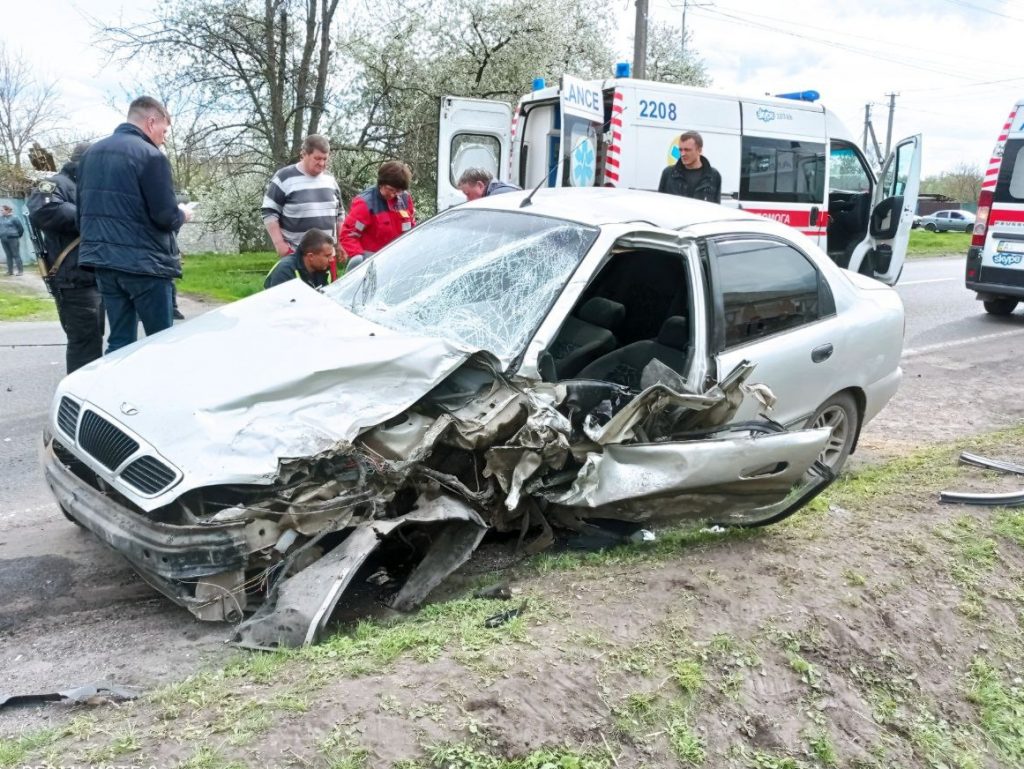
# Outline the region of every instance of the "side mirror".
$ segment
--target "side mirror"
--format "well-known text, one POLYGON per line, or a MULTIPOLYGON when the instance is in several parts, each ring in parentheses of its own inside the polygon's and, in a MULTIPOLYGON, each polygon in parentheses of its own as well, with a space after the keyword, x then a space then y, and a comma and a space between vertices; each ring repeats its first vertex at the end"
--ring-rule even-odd
POLYGON ((869 234, 875 238, 884 239, 890 239, 895 237, 899 226, 904 200, 903 196, 894 196, 882 200, 874 209, 871 214, 869 226, 869 234))

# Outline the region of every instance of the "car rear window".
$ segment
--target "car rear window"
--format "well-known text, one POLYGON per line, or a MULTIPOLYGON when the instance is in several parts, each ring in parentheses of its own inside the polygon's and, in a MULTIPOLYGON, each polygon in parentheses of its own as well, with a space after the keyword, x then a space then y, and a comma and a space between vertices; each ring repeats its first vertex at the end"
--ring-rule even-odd
POLYGON ((997 184, 994 196, 995 202, 1024 202, 1024 139, 1015 139, 1007 142, 1005 146, 997 184))

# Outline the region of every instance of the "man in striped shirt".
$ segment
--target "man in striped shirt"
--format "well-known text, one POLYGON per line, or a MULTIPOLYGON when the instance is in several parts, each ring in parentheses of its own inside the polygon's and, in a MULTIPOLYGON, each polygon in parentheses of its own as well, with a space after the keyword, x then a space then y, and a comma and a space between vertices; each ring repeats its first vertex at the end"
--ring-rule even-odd
POLYGON ((311 133, 303 142, 298 163, 284 167, 276 172, 268 184, 262 206, 263 221, 279 257, 287 256, 295 250, 305 233, 314 228, 321 230, 335 238, 338 233, 338 226, 345 213, 341 203, 340 190, 333 176, 326 170, 330 149, 327 137, 311 133))

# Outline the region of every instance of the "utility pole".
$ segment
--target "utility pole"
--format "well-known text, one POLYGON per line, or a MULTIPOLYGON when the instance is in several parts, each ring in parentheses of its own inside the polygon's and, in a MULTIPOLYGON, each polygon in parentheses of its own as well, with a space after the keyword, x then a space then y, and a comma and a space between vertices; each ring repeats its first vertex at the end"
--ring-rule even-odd
POLYGON ((871 123, 871 104, 869 103, 865 105, 864 130, 862 144, 862 149, 866 154, 868 151, 868 137, 869 127, 871 123))
POLYGON ((888 123, 886 139, 886 158, 891 150, 892 133, 894 116, 895 100, 897 93, 885 94, 890 97, 889 106, 888 123))
POLYGON ((685 63, 686 43, 686 15, 688 0, 683 0, 682 13, 681 49, 681 58, 685 63))
POLYGON ((635 24, 634 47, 633 78, 644 79, 646 74, 647 42, 648 0, 636 0, 636 19, 635 24))

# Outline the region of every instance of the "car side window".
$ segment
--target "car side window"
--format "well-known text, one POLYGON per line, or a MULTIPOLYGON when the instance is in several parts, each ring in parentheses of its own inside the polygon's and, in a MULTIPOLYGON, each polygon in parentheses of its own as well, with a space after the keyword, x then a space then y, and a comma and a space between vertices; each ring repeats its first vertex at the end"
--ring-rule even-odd
POLYGON ((724 312, 724 343, 726 348, 742 344, 807 324, 835 311, 831 292, 816 268, 806 256, 791 246, 777 241, 753 239, 716 241, 717 278, 724 312))
POLYGON ((953 219, 962 220, 963 216, 957 212, 951 212, 950 214, 950 218, 953 219))
POLYGON ((941 219, 945 219, 949 217, 949 214, 946 212, 939 212, 936 214, 936 218, 941 219))

